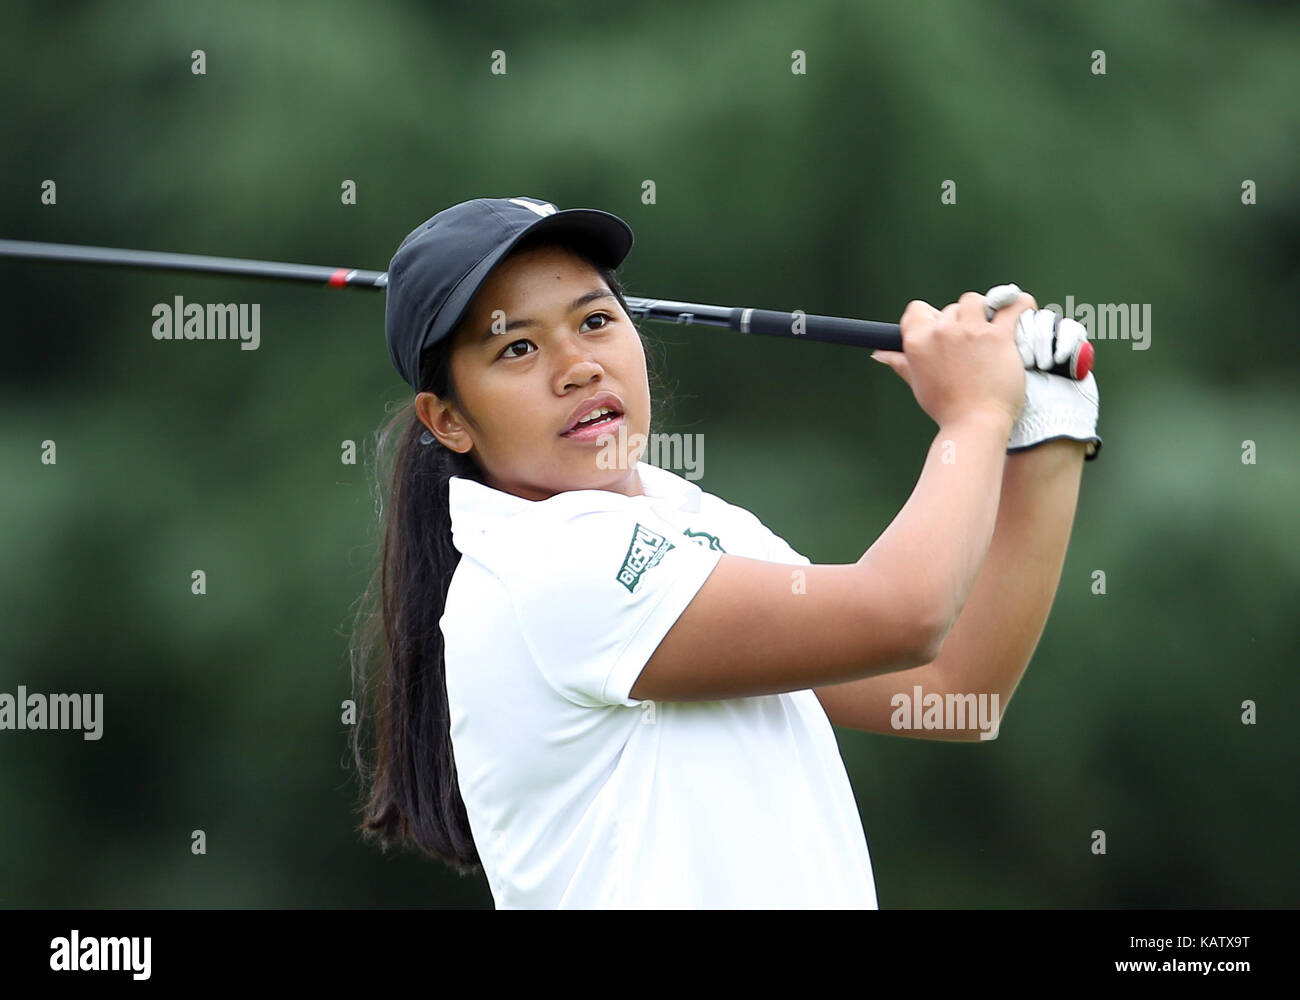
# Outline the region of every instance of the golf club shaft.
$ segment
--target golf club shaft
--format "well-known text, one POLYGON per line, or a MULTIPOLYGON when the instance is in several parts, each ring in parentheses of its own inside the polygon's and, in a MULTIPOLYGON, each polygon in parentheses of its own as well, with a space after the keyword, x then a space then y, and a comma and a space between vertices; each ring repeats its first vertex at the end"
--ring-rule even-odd
POLYGON ((0 256, 73 263, 93 264, 233 275, 254 278, 299 281, 334 287, 386 288, 387 274, 383 272, 188 254, 9 240, 0 239, 0 256))
MULTIPOLYGON (((387 272, 209 256, 0 239, 0 256, 50 261, 224 274, 264 279, 299 281, 332 287, 352 287, 384 290, 387 286, 387 272)), ((645 298, 625 297, 630 313, 636 318, 660 322, 723 327, 743 333, 785 337, 893 351, 903 350, 899 324, 809 314, 645 298)), ((1084 342, 1074 356, 1050 370, 1066 377, 1083 378, 1092 364, 1091 346, 1084 342)))

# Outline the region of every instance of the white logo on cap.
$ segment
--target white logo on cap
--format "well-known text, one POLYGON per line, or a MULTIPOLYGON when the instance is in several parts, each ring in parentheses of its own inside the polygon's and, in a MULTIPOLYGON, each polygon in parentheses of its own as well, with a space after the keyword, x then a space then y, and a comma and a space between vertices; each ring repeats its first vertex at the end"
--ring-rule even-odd
POLYGON ((556 213, 557 209, 553 204, 542 202, 543 203, 532 202, 522 198, 510 198, 508 201, 530 210, 542 217, 545 217, 556 213))

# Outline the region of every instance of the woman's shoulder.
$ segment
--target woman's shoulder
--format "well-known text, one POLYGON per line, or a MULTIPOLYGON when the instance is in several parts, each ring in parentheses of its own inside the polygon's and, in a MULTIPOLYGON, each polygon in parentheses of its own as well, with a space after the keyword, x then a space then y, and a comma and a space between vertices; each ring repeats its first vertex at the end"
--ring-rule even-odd
POLYGON ((749 541, 749 555, 771 561, 809 563, 808 558, 793 548, 785 538, 771 527, 756 513, 741 504, 728 501, 717 495, 705 492, 701 497, 700 511, 703 519, 722 525, 731 525, 749 541))
POLYGON ((704 517, 719 520, 728 520, 735 524, 741 525, 748 529, 762 533, 767 533, 772 531, 759 515, 740 503, 726 499, 718 494, 702 491, 700 501, 700 511, 704 517))

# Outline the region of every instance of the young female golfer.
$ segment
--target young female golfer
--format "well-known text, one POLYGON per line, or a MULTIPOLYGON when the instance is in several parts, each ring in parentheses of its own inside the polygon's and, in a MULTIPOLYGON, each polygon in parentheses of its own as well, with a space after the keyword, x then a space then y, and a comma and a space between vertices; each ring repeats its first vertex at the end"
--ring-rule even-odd
POLYGON ((751 513, 639 459, 652 423, 646 351, 614 273, 633 243, 630 228, 615 216, 520 198, 467 201, 437 214, 406 237, 390 264, 386 328, 392 361, 418 395, 380 434, 379 467, 394 466, 383 500, 383 549, 353 654, 363 713, 353 747, 366 787, 363 828, 387 843, 405 841, 467 873, 482 868, 497 907, 876 908, 877 900, 864 830, 831 725, 946 739, 978 739, 977 719, 917 730, 897 707, 899 693, 1010 698, 1040 635, 1059 580, 1085 454, 1098 448, 1096 386, 1042 373, 1082 335, 1009 285, 937 309, 915 300, 902 316, 905 351, 886 357, 939 428, 914 492, 886 531, 855 562, 813 566, 751 513))

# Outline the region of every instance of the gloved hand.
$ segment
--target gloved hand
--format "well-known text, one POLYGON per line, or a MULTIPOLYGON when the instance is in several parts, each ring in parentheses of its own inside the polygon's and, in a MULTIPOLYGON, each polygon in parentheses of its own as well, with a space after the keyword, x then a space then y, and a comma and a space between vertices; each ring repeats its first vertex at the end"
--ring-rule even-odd
MULTIPOLYGON (((1090 372, 1079 381, 1047 372, 1051 367, 1068 359, 1079 342, 1087 338, 1086 327, 1051 310, 1026 309, 1019 315, 1016 327, 1016 344, 1026 368, 1026 401, 1020 416, 1013 428, 1007 449, 1008 453, 1023 451, 1049 440, 1065 438, 1086 442, 1085 458, 1092 461, 1099 453, 1102 442, 1096 431, 1099 414, 1099 393, 1094 375, 1090 372)), ((1009 284, 992 287, 986 295, 986 317, 991 320, 997 310, 1013 303, 1022 292, 1017 285, 1009 284)))

